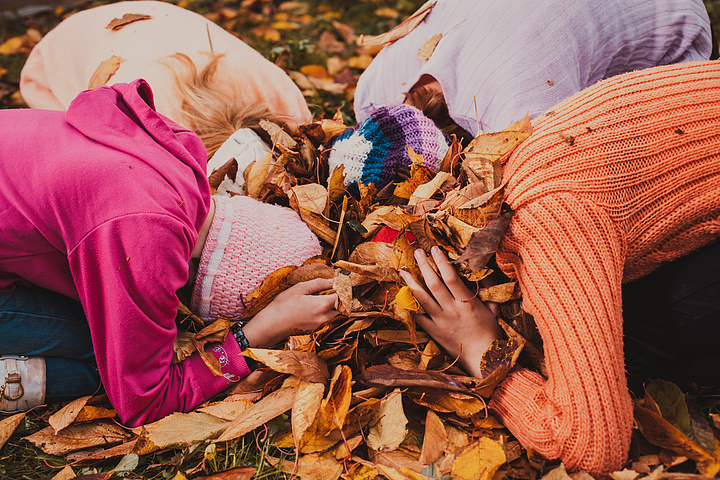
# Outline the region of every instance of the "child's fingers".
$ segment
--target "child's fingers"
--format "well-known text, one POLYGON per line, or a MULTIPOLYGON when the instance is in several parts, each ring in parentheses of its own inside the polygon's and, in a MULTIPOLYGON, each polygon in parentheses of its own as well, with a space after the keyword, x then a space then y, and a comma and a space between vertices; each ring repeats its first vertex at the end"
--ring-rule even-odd
POLYGON ((401 270, 399 273, 407 285, 412 289, 414 297, 423 308, 431 317, 441 311, 441 309, 433 297, 425 291, 425 290, 415 279, 409 272, 401 270))
POLYGON ((441 275, 445 285, 456 300, 463 300, 472 296, 472 292, 466 286, 453 266, 448 260, 444 252, 437 246, 432 246, 431 253, 441 275))
POLYGON ((439 277, 428 261, 424 250, 419 249, 415 251, 415 258, 424 280, 430 292, 439 305, 448 305, 455 300, 452 294, 448 289, 443 279, 439 277))
POLYGON ((293 289, 293 291, 299 294, 306 295, 310 295, 332 287, 333 283, 331 279, 318 278, 298 283, 287 290, 293 289))

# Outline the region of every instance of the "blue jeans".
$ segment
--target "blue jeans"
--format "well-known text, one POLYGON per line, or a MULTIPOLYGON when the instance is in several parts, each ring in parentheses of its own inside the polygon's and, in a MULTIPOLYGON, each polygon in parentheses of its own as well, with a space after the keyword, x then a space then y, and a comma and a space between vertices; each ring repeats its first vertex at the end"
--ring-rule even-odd
POLYGON ((46 361, 46 403, 68 400, 95 393, 102 389, 93 349, 89 327, 80 302, 60 294, 36 287, 19 287, 14 292, 0 292, 0 355, 44 356, 46 361))

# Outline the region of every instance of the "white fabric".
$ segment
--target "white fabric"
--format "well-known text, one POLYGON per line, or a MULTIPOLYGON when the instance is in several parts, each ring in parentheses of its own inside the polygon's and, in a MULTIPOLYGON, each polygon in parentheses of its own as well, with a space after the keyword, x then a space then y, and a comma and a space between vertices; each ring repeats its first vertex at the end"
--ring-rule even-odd
POLYGON ((11 413, 28 410, 33 407, 44 403, 46 386, 46 370, 44 358, 40 357, 6 356, 1 356, 0 361, 0 406, 0 413, 11 413))
POLYGON ((473 135, 477 132, 476 103, 480 129, 486 132, 498 131, 523 118, 528 111, 532 117, 544 112, 560 101, 604 78, 625 72, 665 64, 708 59, 711 51, 711 32, 707 12, 701 0, 439 0, 424 21, 406 36, 381 51, 360 78, 355 95, 355 110, 358 123, 368 117, 371 111, 381 106, 403 103, 404 95, 424 73, 432 76, 441 84, 452 119, 473 135), (417 57, 417 51, 429 38, 438 33, 444 34, 429 60, 422 63, 417 57))
POLYGON ((207 173, 209 177, 213 172, 227 163, 230 159, 235 158, 238 164, 238 172, 234 184, 226 177, 218 190, 218 193, 227 193, 231 192, 244 194, 245 182, 243 173, 248 166, 255 161, 259 160, 271 151, 267 145, 252 129, 246 128, 241 128, 231 135, 221 146, 209 160, 207 166, 207 173))
POLYGON ((363 168, 369 154, 372 151, 373 145, 365 136, 354 134, 346 138, 335 142, 328 158, 328 165, 331 178, 333 172, 339 165, 343 164, 344 184, 347 186, 355 182, 359 182, 362 178, 363 168))

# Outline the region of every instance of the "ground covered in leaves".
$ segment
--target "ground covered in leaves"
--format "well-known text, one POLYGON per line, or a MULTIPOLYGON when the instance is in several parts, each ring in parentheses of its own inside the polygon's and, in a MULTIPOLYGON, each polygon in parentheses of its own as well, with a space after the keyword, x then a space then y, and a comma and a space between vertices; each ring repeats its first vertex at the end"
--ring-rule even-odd
MULTIPOLYGON (((273 273, 252 295, 247 314, 253 315, 291 284, 318 277, 333 279, 340 317, 311 335, 296 335, 275 350, 249 349, 246 354, 259 363, 254 372, 214 400, 187 414, 177 414, 134 430, 120 426, 105 396, 88 397, 11 416, 0 416, 0 479, 134 478, 165 479, 323 478, 458 479, 588 479, 583 472, 568 475, 559 462, 549 462, 522 447, 485 407, 491 391, 516 363, 543 373, 542 347, 532 334, 531 321, 520 314, 518 286, 509 281, 484 289, 476 282, 493 273, 493 253, 509 218, 498 176, 500 161, 531 133, 528 121, 509 126, 506 131, 477 137, 467 148, 453 144, 437 174, 425 168, 419 155, 401 183, 379 190, 363 185, 353 194, 342 185, 342 170, 335 170, 328 181, 327 151, 335 137, 354 124, 351 101, 356 80, 381 45, 358 42, 360 34, 377 35, 394 27, 422 4, 417 0, 336 2, 244 0, 240 2, 196 0, 180 2, 234 32, 287 71, 305 93, 316 120, 291 135, 269 122, 263 125, 275 144, 273 162, 269 156, 239 173, 232 160, 209 179, 216 190, 230 190, 244 182, 246 195, 293 208, 325 244, 324 256, 273 273), (470 377, 414 324, 413 313, 419 308, 397 273, 400 268, 420 277, 412 253, 417 246, 427 249, 438 244, 458 263, 461 274, 476 287, 479 298, 502 303, 501 324, 509 337, 496 343, 485 356, 483 378, 470 377), (405 232, 382 242, 370 241, 379 229, 405 232)), ((649 383, 644 397, 635 400, 636 427, 628 469, 612 475, 617 480, 674 478, 680 480, 717 476, 720 469, 720 400, 706 391, 683 392, 668 382, 649 383)), ((16 84, 24 59, 34 44, 73 8, 57 8, 0 22, 0 107, 23 107, 16 84)), ((220 368, 212 355, 204 355, 204 346, 225 336, 232 322, 222 319, 206 327, 186 309, 178 317, 177 361, 198 350, 212 370, 220 368)), ((85 8, 107 2, 93 2, 75 8, 85 8)))

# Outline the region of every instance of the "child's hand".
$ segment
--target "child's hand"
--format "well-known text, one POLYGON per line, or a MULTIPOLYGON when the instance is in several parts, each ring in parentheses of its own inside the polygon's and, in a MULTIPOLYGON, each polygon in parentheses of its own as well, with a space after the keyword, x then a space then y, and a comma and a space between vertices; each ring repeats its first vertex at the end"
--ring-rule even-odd
POLYGON ((257 314, 243 327, 243 331, 251 347, 262 348, 270 347, 283 341, 290 335, 292 330, 298 330, 309 332, 338 315, 334 307, 338 294, 322 295, 312 295, 315 293, 332 288, 333 281, 319 278, 296 284, 281 293, 266 307, 257 314))
POLYGON ((493 341, 501 337, 502 332, 496 320, 495 313, 478 298, 473 291, 469 290, 443 252, 436 246, 430 250, 442 278, 437 275, 429 263, 423 250, 415 250, 415 258, 430 293, 426 292, 423 288, 408 272, 400 271, 400 275, 412 290, 415 297, 428 315, 416 315, 416 322, 453 357, 459 357, 459 362, 471 375, 480 376, 479 365, 483 354, 493 341))

